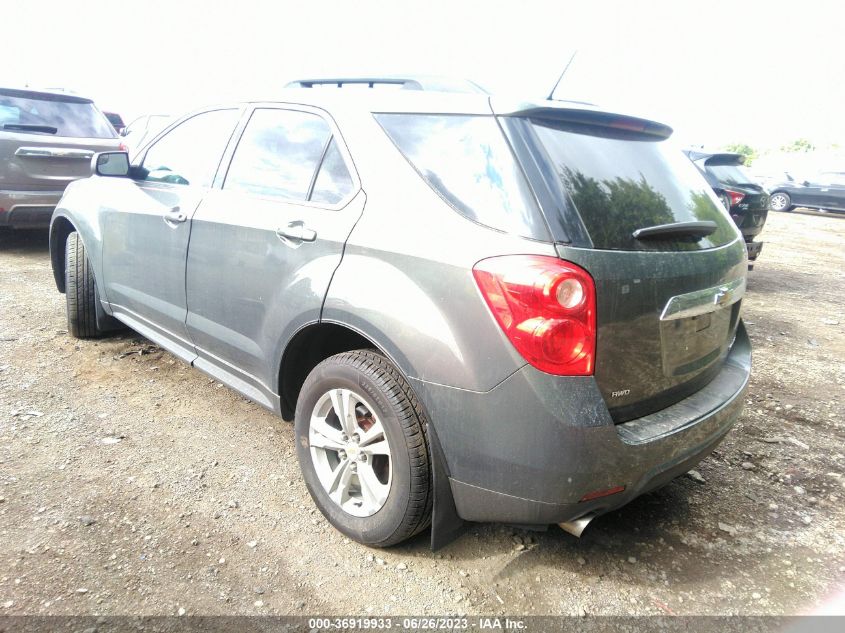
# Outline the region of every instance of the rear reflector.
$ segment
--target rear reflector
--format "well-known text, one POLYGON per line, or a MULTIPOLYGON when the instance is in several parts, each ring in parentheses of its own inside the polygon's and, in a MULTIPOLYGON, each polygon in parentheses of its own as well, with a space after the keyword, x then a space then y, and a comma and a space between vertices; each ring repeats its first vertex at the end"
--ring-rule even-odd
POLYGON ((625 491, 625 485, 620 485, 608 489, 591 492, 584 495, 578 502, 584 502, 616 494, 625 491))
POLYGON ((594 370, 596 339, 595 306, 595 287, 592 277, 582 268, 554 257, 542 256, 515 255, 490 258, 477 262, 472 271, 480 291, 497 322, 516 349, 529 364, 545 372, 557 375, 592 375, 594 370))

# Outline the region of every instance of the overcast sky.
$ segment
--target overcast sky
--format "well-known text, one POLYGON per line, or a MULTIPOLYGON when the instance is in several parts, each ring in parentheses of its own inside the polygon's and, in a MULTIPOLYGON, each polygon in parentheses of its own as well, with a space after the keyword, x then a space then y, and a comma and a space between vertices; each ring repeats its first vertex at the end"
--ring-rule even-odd
POLYGON ((644 2, 543 2, 375 1, 332 2, 148 0, 144 2, 53 0, 14 2, 4 2, 0 84, 69 88, 95 99, 102 109, 120 112, 126 120, 147 112, 179 113, 196 105, 236 98, 265 97, 295 77, 400 73, 446 74, 471 78, 494 92, 513 92, 525 97, 545 97, 574 50, 579 52, 555 96, 588 100, 611 109, 648 115, 673 126, 680 141, 714 146, 741 141, 760 147, 775 147, 803 136, 820 146, 845 143, 845 51, 842 10, 836 3, 809 0, 780 2, 644 2))

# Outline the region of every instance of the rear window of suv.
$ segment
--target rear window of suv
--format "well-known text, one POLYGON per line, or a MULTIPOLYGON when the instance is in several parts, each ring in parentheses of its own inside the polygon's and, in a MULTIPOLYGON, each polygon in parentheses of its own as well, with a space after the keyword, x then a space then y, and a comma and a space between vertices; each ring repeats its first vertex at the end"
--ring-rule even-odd
POLYGON ((400 151, 428 184, 450 205, 462 215, 475 222, 501 231, 539 240, 549 240, 548 230, 536 205, 524 176, 494 116, 466 115, 392 114, 376 114, 377 120, 400 151))
POLYGON ((550 163, 587 230, 595 248, 614 250, 697 250, 721 246, 735 239, 737 234, 728 215, 715 200, 714 195, 701 175, 689 160, 667 140, 618 129, 546 120, 531 120, 532 127, 548 156, 550 163), (690 221, 714 221, 717 226, 715 233, 701 239, 635 240, 632 235, 635 230, 651 226, 690 221))
POLYGON ((117 133, 105 117, 92 102, 86 99, 59 94, 54 95, 46 94, 36 96, 26 91, 0 89, 0 129, 18 133, 30 133, 64 137, 93 138, 115 138, 117 133))
POLYGON ((727 184, 740 185, 754 184, 755 180, 747 173, 742 165, 706 165, 706 168, 719 182, 727 184))

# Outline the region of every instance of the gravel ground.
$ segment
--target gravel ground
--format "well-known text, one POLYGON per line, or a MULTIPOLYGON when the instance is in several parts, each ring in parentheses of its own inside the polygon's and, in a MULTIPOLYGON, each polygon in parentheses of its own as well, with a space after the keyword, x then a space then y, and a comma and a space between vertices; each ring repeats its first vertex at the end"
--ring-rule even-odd
POLYGON ((66 331, 64 297, 54 289, 44 233, 17 234, 0 243, 0 615, 25 614, 352 614, 791 614, 812 612, 830 602, 845 580, 845 431, 843 427, 845 376, 845 216, 794 213, 769 215, 763 254, 750 276, 744 316, 755 346, 755 366, 746 410, 728 439, 697 470, 593 523, 579 540, 555 527, 538 533, 499 525, 471 525, 460 539, 435 554, 427 549, 427 533, 390 550, 371 550, 341 537, 314 508, 298 472, 291 426, 130 332, 95 342, 71 340, 66 331))

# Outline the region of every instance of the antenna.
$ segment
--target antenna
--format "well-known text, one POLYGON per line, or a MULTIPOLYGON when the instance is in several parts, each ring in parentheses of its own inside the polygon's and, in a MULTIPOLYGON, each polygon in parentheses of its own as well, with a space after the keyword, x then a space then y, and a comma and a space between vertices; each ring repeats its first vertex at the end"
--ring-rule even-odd
POLYGON ((552 100, 555 91, 560 83, 575 57, 578 51, 577 52, 577 48, 572 54, 569 60, 564 68, 547 98, 547 100, 552 100))

